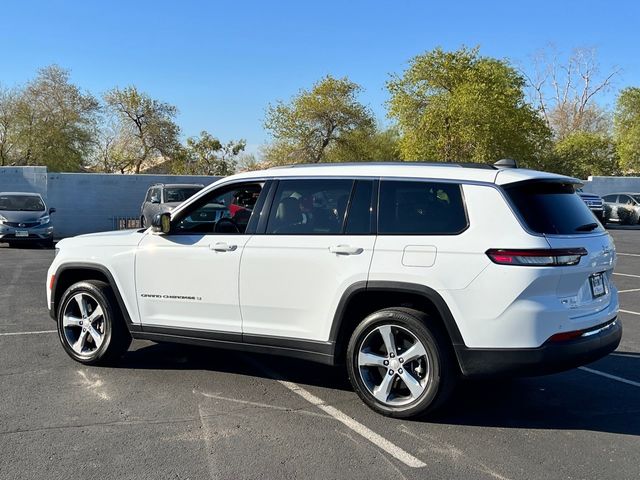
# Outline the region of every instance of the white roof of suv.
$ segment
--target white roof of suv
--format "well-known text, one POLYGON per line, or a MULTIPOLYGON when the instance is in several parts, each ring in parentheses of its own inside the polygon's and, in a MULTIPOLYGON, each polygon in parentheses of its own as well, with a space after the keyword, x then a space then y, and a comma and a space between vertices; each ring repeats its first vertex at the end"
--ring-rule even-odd
POLYGON ((345 176, 350 177, 359 176, 427 178, 490 183, 501 185, 532 179, 564 179, 569 183, 582 183, 580 180, 573 178, 550 173, 518 168, 496 168, 479 164, 475 167, 462 164, 427 164, 408 162, 389 162, 373 163, 361 162, 363 163, 325 164, 305 164, 297 166, 279 167, 264 170, 241 173, 225 179, 284 177, 293 176, 297 177, 304 176, 345 176))

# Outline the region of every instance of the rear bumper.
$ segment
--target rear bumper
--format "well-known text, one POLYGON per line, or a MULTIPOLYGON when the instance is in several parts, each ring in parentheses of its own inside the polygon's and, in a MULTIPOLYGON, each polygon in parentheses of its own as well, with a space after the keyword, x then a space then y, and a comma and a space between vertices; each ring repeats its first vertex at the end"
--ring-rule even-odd
POLYGON ((463 375, 467 377, 500 376, 533 376, 554 373, 574 368, 598 360, 616 349, 620 342, 622 334, 622 326, 618 317, 585 332, 581 337, 571 340, 555 342, 549 341, 537 348, 525 349, 475 349, 464 347, 457 347, 456 352, 463 375))

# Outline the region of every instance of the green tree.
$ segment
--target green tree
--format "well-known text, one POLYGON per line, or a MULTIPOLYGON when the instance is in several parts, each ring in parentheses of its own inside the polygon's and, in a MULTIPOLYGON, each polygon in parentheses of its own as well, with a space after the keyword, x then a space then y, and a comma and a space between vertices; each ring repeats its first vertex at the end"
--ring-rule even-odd
POLYGON ((18 139, 17 130, 17 92, 7 89, 5 89, 0 86, 0 166, 10 165, 15 159, 14 153, 18 139))
POLYGON ((370 110, 356 100, 361 87, 347 78, 337 79, 327 75, 309 90, 303 90, 287 103, 279 102, 268 107, 266 115, 265 126, 271 133, 275 141, 264 156, 271 162, 292 163, 306 162, 315 163, 325 160, 326 153, 333 146, 355 131, 372 132, 375 124, 370 110))
POLYGON ((618 157, 613 139, 609 134, 593 132, 577 131, 556 142, 553 149, 550 160, 547 164, 547 170, 583 179, 591 175, 614 175, 619 173, 619 162, 618 157))
POLYGON ((95 145, 97 134, 99 103, 92 95, 83 92, 76 86, 69 82, 69 71, 54 65, 39 70, 37 77, 23 89, 3 98, 0 102, 9 107, 2 113, 5 137, 2 141, 6 158, 2 161, 20 165, 44 165, 55 171, 78 171, 84 166, 95 145), (8 104, 3 100, 8 98, 8 104))
POLYGON ((325 161, 330 162, 376 161, 397 161, 401 160, 400 144, 400 138, 397 129, 392 128, 381 130, 368 130, 358 129, 346 134, 331 148, 327 151, 325 161))
POLYGON ((153 99, 145 93, 139 92, 135 86, 130 86, 123 89, 116 88, 105 94, 104 99, 107 106, 120 122, 119 129, 121 136, 128 139, 135 139, 135 141, 122 143, 127 147, 127 152, 122 152, 123 158, 128 159, 132 162, 127 168, 131 167, 135 173, 140 173, 141 168, 152 161, 160 159, 171 160, 179 148, 179 136, 180 130, 174 119, 178 111, 175 106, 153 99))
POLYGON ((184 157, 181 163, 184 167, 177 169, 183 173, 195 175, 203 175, 226 176, 235 173, 239 157, 246 147, 246 141, 241 139, 237 141, 230 141, 224 144, 218 139, 206 131, 202 131, 199 137, 191 137, 187 139, 184 153, 184 157))
POLYGON ((617 146, 617 151, 620 158, 620 162, 622 169, 625 173, 636 173, 640 171, 640 88, 636 87, 630 87, 621 91, 617 100, 614 116, 614 130, 617 146))
POLYGON ((492 162, 504 157, 512 157, 533 165, 550 138, 549 130, 535 109, 525 101, 525 79, 505 61, 479 56, 478 49, 463 48, 449 53, 438 48, 413 58, 408 69, 400 76, 396 76, 387 84, 391 95, 388 105, 390 117, 397 120, 401 136, 400 146, 403 157, 408 160, 427 160, 492 162))

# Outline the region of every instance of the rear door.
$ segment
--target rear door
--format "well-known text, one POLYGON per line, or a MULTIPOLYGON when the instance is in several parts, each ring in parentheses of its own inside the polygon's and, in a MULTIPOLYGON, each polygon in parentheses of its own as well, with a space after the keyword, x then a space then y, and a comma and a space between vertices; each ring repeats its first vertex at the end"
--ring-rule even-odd
POLYGON ((243 337, 247 342, 259 342, 264 336, 324 341, 328 340, 333 317, 340 299, 348 287, 359 282, 366 282, 375 241, 373 218, 374 181, 337 178, 315 178, 311 179, 285 179, 279 181, 268 217, 264 219, 263 228, 249 239, 244 249, 240 271, 240 296, 243 337))
POLYGON ((607 308, 611 302, 613 286, 612 275, 615 264, 615 248, 611 237, 601 225, 595 221, 589 209, 574 191, 574 185, 566 183, 552 182, 528 182, 506 186, 505 190, 531 233, 543 234, 552 249, 584 248, 588 254, 582 257, 578 265, 561 267, 557 292, 560 302, 570 309, 570 318, 577 320, 607 308))

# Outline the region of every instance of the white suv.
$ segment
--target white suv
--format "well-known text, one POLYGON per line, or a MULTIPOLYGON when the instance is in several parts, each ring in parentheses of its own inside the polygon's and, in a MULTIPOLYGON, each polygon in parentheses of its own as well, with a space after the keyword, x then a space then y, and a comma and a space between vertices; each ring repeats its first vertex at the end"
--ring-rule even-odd
POLYGON ((47 275, 47 298, 51 316, 56 319, 61 343, 71 358, 86 364, 101 364, 121 357, 133 338, 194 344, 284 355, 331 364, 345 363, 354 389, 368 406, 388 416, 407 417, 431 411, 444 402, 459 377, 550 373, 591 362, 616 349, 621 337, 616 289, 611 279, 616 257, 612 240, 575 192, 577 179, 533 171, 478 165, 387 163, 383 164, 344 164, 277 168, 231 176, 210 185, 171 212, 156 216, 150 229, 86 235, 63 240, 47 275))

